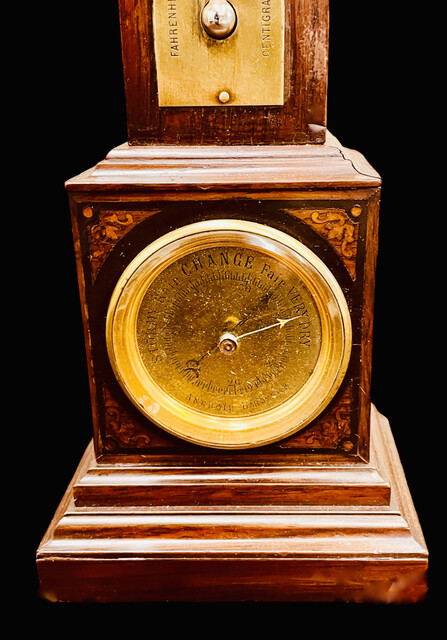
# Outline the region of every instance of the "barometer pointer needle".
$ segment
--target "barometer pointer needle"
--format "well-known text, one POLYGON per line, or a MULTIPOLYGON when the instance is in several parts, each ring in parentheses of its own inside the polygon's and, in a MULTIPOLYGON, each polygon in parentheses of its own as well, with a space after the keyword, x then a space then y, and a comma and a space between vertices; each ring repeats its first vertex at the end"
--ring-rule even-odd
MULTIPOLYGON (((247 336, 278 326, 281 328, 287 323, 297 319, 302 316, 296 316, 288 319, 280 319, 278 318, 276 323, 269 325, 253 331, 248 332, 239 336, 234 336, 233 334, 229 334, 236 342, 240 339, 247 336)), ((208 355, 209 355, 218 349, 219 343, 217 343, 205 353, 197 360, 191 360, 187 362, 188 370, 194 370, 198 376, 198 369, 201 361, 208 355)), ((273 292, 272 291, 261 299, 261 301, 256 305, 255 309, 259 308, 261 304, 269 300, 273 292)), ((248 316, 237 323, 233 328, 233 330, 245 322, 250 316, 248 316)))
MULTIPOLYGON (((235 340, 236 342, 242 338, 272 328, 279 326, 281 328, 286 324, 303 316, 298 315, 291 318, 285 319, 279 319, 278 317, 277 322, 272 324, 243 334, 239 336, 235 336, 231 333, 225 334, 235 340)), ((218 348, 218 344, 217 344, 203 355, 197 360, 188 362, 190 365, 189 369, 197 369, 201 361, 207 355, 209 355, 218 348)))
MULTIPOLYGON (((231 331, 233 331, 238 327, 245 323, 249 319, 251 318, 254 312, 258 310, 261 306, 269 301, 275 290, 271 290, 259 300, 257 304, 253 307, 246 317, 241 320, 233 327, 231 331)), ((191 360, 187 362, 188 370, 194 369, 194 370, 198 369, 199 364, 204 358, 212 353, 219 348, 219 342, 208 349, 201 357, 196 360, 191 360)))
POLYGON ((236 341, 244 337, 278 326, 281 328, 287 323, 297 319, 303 316, 296 316, 291 318, 285 319, 277 319, 277 322, 267 326, 248 332, 243 334, 239 336, 234 336, 234 337, 236 341))

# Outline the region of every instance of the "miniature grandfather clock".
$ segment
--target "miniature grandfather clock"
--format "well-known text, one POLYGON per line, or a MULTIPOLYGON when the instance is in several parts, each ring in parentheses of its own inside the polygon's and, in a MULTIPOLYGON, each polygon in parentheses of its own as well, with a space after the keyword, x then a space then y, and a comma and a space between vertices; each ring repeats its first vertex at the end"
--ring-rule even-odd
POLYGON ((112 150, 97 166, 68 181, 89 371, 93 416, 93 439, 37 552, 42 596, 59 601, 379 600, 412 601, 424 597, 427 552, 387 421, 370 403, 372 316, 380 178, 360 154, 345 149, 326 130, 328 0, 119 0, 128 124, 128 142, 112 150))

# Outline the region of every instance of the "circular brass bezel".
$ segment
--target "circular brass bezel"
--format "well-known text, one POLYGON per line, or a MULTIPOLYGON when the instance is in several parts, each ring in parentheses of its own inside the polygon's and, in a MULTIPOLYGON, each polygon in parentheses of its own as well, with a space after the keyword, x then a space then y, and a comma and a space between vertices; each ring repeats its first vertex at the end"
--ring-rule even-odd
POLYGON ((341 288, 329 269, 309 248, 294 238, 274 228, 254 222, 224 219, 194 223, 165 234, 142 250, 122 273, 111 297, 106 320, 106 343, 110 362, 117 380, 132 403, 152 422, 169 432, 185 440, 208 447, 231 449, 257 447, 277 441, 291 435, 310 423, 331 401, 345 376, 351 352, 352 332, 349 309, 341 288), (317 364, 304 386, 287 401, 275 408, 247 417, 214 416, 188 407, 174 399, 153 380, 144 366, 137 346, 136 327, 139 308, 148 287, 166 267, 191 252, 205 248, 235 245, 246 249, 251 248, 278 257, 297 273, 311 293, 316 304, 321 322, 321 346, 317 364))

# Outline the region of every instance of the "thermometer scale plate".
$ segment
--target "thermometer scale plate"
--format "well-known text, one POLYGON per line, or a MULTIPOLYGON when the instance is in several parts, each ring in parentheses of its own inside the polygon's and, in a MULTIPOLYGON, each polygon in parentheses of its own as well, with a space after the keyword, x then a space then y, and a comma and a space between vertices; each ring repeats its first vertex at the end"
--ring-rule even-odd
POLYGON ((158 89, 158 102, 160 107, 284 105, 284 0, 247 0, 231 3, 237 16, 235 28, 229 36, 222 39, 210 35, 203 26, 201 17, 203 10, 210 2, 202 2, 202 9, 198 11, 196 3, 154 0, 153 7, 154 42, 158 89))

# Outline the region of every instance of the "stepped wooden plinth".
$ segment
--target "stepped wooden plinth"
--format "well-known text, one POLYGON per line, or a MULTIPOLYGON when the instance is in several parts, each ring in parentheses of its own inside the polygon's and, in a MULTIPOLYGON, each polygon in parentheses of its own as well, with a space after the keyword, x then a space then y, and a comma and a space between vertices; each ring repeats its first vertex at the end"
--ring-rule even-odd
POLYGON ((371 424, 371 462, 307 466, 304 462, 288 465, 227 465, 217 459, 215 465, 199 468, 197 461, 148 464, 100 465, 90 445, 39 548, 37 558, 42 597, 56 601, 323 601, 327 600, 395 602, 415 601, 424 597, 426 586, 427 551, 388 422, 373 406, 371 424))

